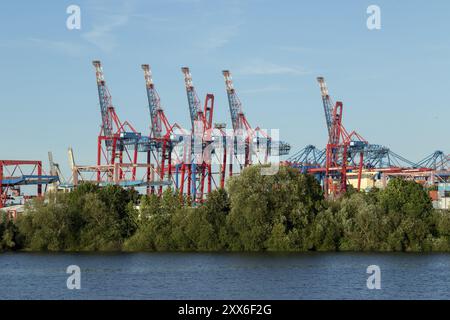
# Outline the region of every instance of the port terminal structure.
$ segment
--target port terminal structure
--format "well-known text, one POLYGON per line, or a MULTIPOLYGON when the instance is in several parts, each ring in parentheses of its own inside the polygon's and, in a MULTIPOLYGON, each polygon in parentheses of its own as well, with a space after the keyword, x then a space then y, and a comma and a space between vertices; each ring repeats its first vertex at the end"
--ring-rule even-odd
POLYGON ((24 195, 20 192, 21 188, 27 186, 36 188, 35 196, 42 197, 47 190, 48 186, 59 182, 59 177, 56 175, 48 175, 44 172, 41 161, 29 160, 0 160, 0 210, 15 217, 18 211, 23 211, 23 203, 31 197, 24 195))
POLYGON ((186 129, 168 119, 154 81, 150 64, 142 64, 143 86, 148 107, 148 132, 143 133, 135 128, 130 121, 122 121, 118 114, 119 110, 113 103, 113 99, 106 81, 102 63, 96 59, 93 62, 101 123, 100 131, 96 138, 96 148, 95 164, 76 164, 73 150, 69 148, 70 177, 65 179, 58 165, 53 160, 53 156, 49 153, 50 175, 44 173, 41 161, 20 161, 6 160, 0 161, 0 207, 13 206, 14 195, 20 194, 20 188, 26 186, 36 186, 36 196, 42 196, 46 191, 57 190, 69 191, 83 183, 90 182, 100 186, 117 185, 127 188, 138 188, 147 194, 162 195, 166 187, 178 193, 181 201, 188 201, 195 205, 203 202, 209 193, 218 188, 225 188, 227 180, 237 175, 248 166, 271 163, 271 157, 276 155, 280 165, 289 166, 316 177, 328 198, 338 198, 351 187, 364 192, 374 187, 383 188, 394 176, 413 180, 433 190, 432 199, 441 207, 448 207, 449 188, 450 156, 442 151, 436 151, 418 161, 409 160, 383 145, 371 143, 356 130, 348 130, 344 124, 344 111, 349 112, 343 101, 333 101, 324 77, 317 77, 324 115, 327 140, 323 149, 310 144, 293 154, 289 143, 274 138, 268 131, 250 125, 229 70, 222 71, 226 95, 219 97, 228 104, 231 125, 228 130, 224 122, 214 122, 214 113, 218 97, 212 93, 206 93, 203 105, 198 95, 190 67, 181 67, 187 99, 187 110, 192 128, 186 129))
MULTIPOLYGON (((333 103, 324 77, 317 77, 321 94, 328 139, 326 147, 322 149, 309 145, 290 156, 283 164, 296 168, 305 173, 314 174, 323 186, 326 197, 338 197, 347 190, 350 185, 359 190, 369 190, 375 187, 384 188, 389 180, 395 177, 400 177, 418 182, 427 187, 438 186, 439 189, 446 189, 442 185, 447 185, 449 181, 450 165, 450 155, 446 155, 443 151, 438 150, 416 162, 411 161, 394 152, 387 147, 377 144, 370 143, 355 131, 348 132, 343 125, 343 102, 339 101, 333 103)), ((441 192, 442 198, 449 197, 448 193, 441 192)), ((448 208, 447 204, 442 208, 448 208)))
POLYGON ((207 92, 203 106, 198 96, 189 67, 181 68, 185 85, 188 110, 191 122, 191 129, 184 129, 176 123, 171 123, 166 116, 153 77, 150 65, 142 63, 149 114, 149 134, 143 134, 135 129, 130 121, 121 121, 112 102, 112 97, 107 86, 101 62, 96 60, 94 64, 101 119, 101 129, 97 139, 97 162, 93 165, 80 165, 75 162, 73 149, 69 149, 69 161, 71 165, 71 186, 76 187, 79 183, 90 182, 103 186, 113 184, 125 187, 145 187, 147 193, 161 195, 165 187, 170 187, 180 194, 180 199, 189 198, 191 203, 201 203, 213 189, 224 188, 227 179, 238 174, 246 167, 256 163, 266 163, 274 149, 280 155, 289 154, 290 146, 287 142, 272 142, 272 137, 258 127, 252 129, 244 113, 242 105, 233 86, 230 71, 223 71, 229 107, 233 125, 231 133, 225 131, 226 124, 213 122, 215 96, 207 92))

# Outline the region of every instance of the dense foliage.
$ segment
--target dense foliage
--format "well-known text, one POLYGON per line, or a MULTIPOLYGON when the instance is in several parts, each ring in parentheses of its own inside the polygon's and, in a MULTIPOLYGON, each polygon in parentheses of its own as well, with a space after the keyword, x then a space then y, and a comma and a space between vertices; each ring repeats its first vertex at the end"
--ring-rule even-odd
POLYGON ((35 199, 27 205, 25 212, 14 222, 4 216, 0 219, 0 250, 67 251, 125 250, 130 251, 450 251, 450 212, 434 210, 426 191, 417 183, 400 179, 393 179, 384 190, 373 190, 368 193, 352 191, 337 200, 330 201, 324 200, 322 190, 313 176, 301 174, 296 170, 283 167, 276 175, 261 175, 261 167, 254 166, 245 170, 240 176, 231 178, 226 190, 217 190, 211 193, 203 205, 195 207, 180 204, 179 197, 168 188, 162 196, 141 196, 135 191, 113 186, 101 188, 88 184, 81 185, 74 192, 50 194, 44 199, 35 199))

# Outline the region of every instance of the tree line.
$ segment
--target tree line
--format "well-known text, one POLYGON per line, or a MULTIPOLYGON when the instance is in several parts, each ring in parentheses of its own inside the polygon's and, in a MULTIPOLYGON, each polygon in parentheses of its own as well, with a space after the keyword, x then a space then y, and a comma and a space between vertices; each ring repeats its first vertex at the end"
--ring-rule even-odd
POLYGON ((180 202, 179 195, 167 188, 162 197, 154 195, 140 195, 135 191, 113 186, 101 188, 91 184, 82 184, 71 193, 50 193, 43 199, 35 199, 26 204, 25 212, 14 221, 4 215, 0 220, 0 250, 61 251, 299 251, 450 251, 450 211, 434 210, 426 190, 419 184, 401 179, 392 179, 384 190, 374 189, 368 193, 351 190, 337 200, 326 200, 319 184, 312 175, 303 174, 292 168, 282 167, 276 175, 261 175, 261 166, 252 166, 244 170, 241 175, 232 178, 228 183, 226 190, 218 189, 209 194, 203 204, 194 207, 180 202))

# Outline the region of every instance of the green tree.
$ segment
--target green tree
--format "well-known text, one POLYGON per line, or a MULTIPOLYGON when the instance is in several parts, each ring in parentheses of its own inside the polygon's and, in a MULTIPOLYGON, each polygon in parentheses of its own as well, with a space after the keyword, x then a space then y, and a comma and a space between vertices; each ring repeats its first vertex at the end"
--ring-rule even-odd
POLYGON ((288 251, 292 250, 291 241, 289 237, 286 232, 286 226, 284 221, 278 221, 274 223, 274 224, 270 234, 266 242, 266 247, 268 251, 274 251, 279 252, 288 251))
POLYGON ((417 251, 426 249, 426 240, 429 235, 432 209, 432 205, 430 197, 421 185, 413 181, 397 178, 390 181, 385 189, 379 192, 379 202, 384 214, 388 216, 385 230, 388 234, 387 238, 390 249, 394 250, 413 251, 417 251))
POLYGON ((100 201, 104 203, 108 212, 117 219, 119 231, 122 238, 128 238, 136 231, 136 227, 129 204, 137 205, 139 198, 139 194, 133 189, 125 189, 119 186, 113 185, 100 189, 98 193, 100 201))
POLYGON ((183 210, 179 210, 173 217, 172 222, 173 229, 172 230, 172 237, 177 250, 188 251, 207 251, 220 250, 219 246, 218 237, 215 233, 212 225, 208 220, 207 211, 202 208, 184 208, 183 210))
POLYGON ((446 210, 433 210, 430 226, 430 232, 432 236, 429 239, 433 251, 450 251, 450 211, 446 210))
MULTIPOLYGON (((241 175, 231 180, 228 186, 231 204, 231 211, 227 218, 227 223, 229 224, 231 237, 230 246, 231 250, 243 250, 254 251, 265 250, 275 224, 282 223, 289 240, 293 250, 307 250, 313 247, 311 239, 311 224, 317 214, 321 210, 322 192, 318 182, 310 175, 299 174, 298 170, 282 166, 276 175, 261 175, 261 166, 252 166, 244 170, 241 175)), ((281 228, 277 226, 278 233, 281 228)))
POLYGON ((57 251, 69 249, 76 249, 76 244, 77 232, 73 229, 72 212, 67 205, 67 194, 55 193, 57 194, 50 194, 46 200, 40 199, 34 199, 26 208, 25 213, 20 216, 17 222, 19 230, 24 235, 27 246, 33 250, 42 250, 57 251))
POLYGON ((109 209, 107 205, 102 201, 97 193, 90 193, 85 196, 85 203, 82 212, 85 223, 80 233, 80 244, 83 250, 95 251, 96 250, 115 250, 120 249, 122 238, 122 226, 123 222, 118 212, 109 209))
POLYGON ((341 222, 338 218, 338 211, 340 207, 334 203, 330 203, 330 205, 326 209, 319 212, 316 217, 313 224, 311 236, 311 239, 314 245, 314 249, 318 251, 335 251, 339 250, 340 244, 343 234, 343 228, 341 222))
POLYGON ((228 229, 226 223, 227 216, 229 215, 231 206, 229 196, 225 189, 217 189, 208 194, 206 201, 201 210, 203 210, 207 220, 212 228, 213 247, 217 250, 222 250, 228 248, 228 242, 229 238, 228 229))
POLYGON ((21 249, 22 245, 22 240, 20 234, 16 225, 10 217, 9 217, 4 213, 0 215, 0 251, 11 250, 17 250, 21 249))
POLYGON ((355 193, 352 195, 343 199, 342 198, 341 207, 337 216, 343 232, 342 236, 343 238, 340 245, 340 250, 365 251, 381 250, 380 245, 384 239, 383 228, 383 218, 380 209, 374 204, 370 202, 367 196, 361 193, 355 193))
POLYGON ((140 209, 138 214, 139 218, 137 224, 137 231, 126 241, 124 246, 125 250, 164 251, 173 250, 175 247, 172 238, 172 217, 177 211, 181 209, 181 205, 178 196, 169 188, 164 191, 161 198, 153 195, 143 197, 140 204, 140 209))

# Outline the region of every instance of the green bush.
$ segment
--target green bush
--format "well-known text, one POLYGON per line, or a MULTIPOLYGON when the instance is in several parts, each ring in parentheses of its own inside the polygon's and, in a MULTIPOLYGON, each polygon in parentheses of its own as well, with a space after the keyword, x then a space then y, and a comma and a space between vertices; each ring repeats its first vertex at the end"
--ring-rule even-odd
POLYGON ((22 240, 16 224, 14 224, 11 218, 7 217, 5 213, 0 215, 0 251, 18 250, 22 248, 22 240))
POLYGON ((51 193, 44 199, 36 199, 27 204, 25 212, 14 223, 4 215, 0 221, 0 250, 93 251, 102 250, 153 251, 432 251, 450 251, 450 212, 433 210, 427 191, 417 183, 400 179, 392 179, 384 190, 374 189, 365 194, 354 190, 335 200, 325 200, 320 186, 313 176, 302 174, 293 168, 282 167, 275 175, 261 175, 261 166, 252 166, 230 180, 225 190, 219 189, 210 193, 203 204, 190 206, 188 201, 180 202, 179 194, 170 189, 165 190, 161 198, 155 195, 141 196, 135 191, 113 186, 101 188, 91 184, 83 184, 71 193, 51 193))
POLYGON ((231 235, 231 250, 257 251, 269 249, 306 250, 313 248, 313 242, 311 241, 312 225, 315 218, 322 208, 323 197, 321 189, 316 180, 310 175, 304 175, 291 168, 281 167, 279 172, 274 175, 261 175, 261 167, 255 166, 247 169, 238 177, 232 179, 229 184, 229 191, 231 203, 231 211, 227 218, 231 235), (287 238, 281 237, 281 232, 286 234, 287 238))
POLYGON ((112 186, 101 189, 91 184, 83 184, 72 193, 51 193, 44 199, 35 199, 27 205, 26 210, 17 220, 17 227, 24 240, 25 246, 32 250, 64 251, 87 250, 115 250, 120 249, 124 238, 131 236, 135 232, 136 226, 134 222, 132 205, 137 199, 134 191, 128 191, 116 186, 112 186))

